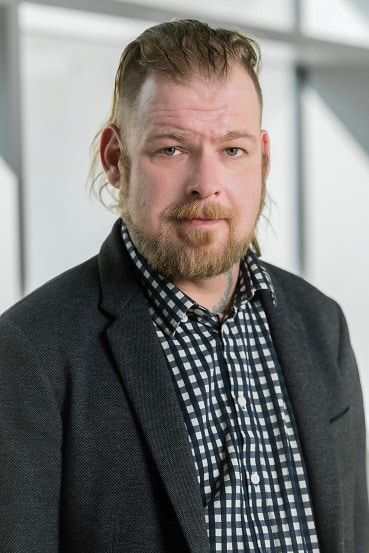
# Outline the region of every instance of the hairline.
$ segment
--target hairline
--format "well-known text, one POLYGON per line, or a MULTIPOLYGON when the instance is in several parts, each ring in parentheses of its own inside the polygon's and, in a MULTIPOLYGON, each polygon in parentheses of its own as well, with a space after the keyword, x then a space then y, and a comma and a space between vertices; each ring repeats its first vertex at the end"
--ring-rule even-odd
POLYGON ((135 118, 143 89, 145 85, 150 78, 158 79, 162 79, 175 84, 184 85, 190 82, 194 79, 198 78, 207 83, 212 84, 216 84, 227 81, 230 77, 232 70, 237 67, 243 69, 246 75, 248 75, 253 85, 258 101, 259 106, 260 124, 261 125, 263 110, 263 99, 261 91, 258 90, 251 72, 239 61, 236 60, 231 63, 226 72, 219 74, 215 72, 207 75, 197 69, 185 73, 181 75, 169 75, 159 71, 149 71, 143 80, 139 89, 133 101, 126 97, 120 98, 120 104, 117 111, 117 125, 121 133, 123 139, 125 135, 125 128, 128 128, 135 118))

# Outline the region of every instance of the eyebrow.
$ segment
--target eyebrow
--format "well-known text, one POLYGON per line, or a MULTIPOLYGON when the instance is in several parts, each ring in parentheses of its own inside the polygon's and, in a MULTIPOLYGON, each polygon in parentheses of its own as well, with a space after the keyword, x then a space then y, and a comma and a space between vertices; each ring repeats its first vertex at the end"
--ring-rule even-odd
MULTIPOLYGON (((162 132, 157 132, 147 137, 147 142, 153 140, 166 139, 164 138, 175 140, 180 142, 188 140, 191 136, 191 133, 185 134, 173 131, 160 131, 162 132)), ((245 138, 253 142, 257 142, 257 135, 253 134, 246 131, 238 130, 228 132, 223 136, 216 138, 215 141, 220 143, 223 142, 230 141, 242 138, 245 138)))
POLYGON ((253 134, 246 131, 236 130, 234 131, 230 131, 220 138, 216 140, 220 142, 224 141, 233 140, 241 138, 245 138, 254 142, 258 141, 257 140, 257 135, 253 134))
POLYGON ((172 139, 179 141, 184 141, 188 139, 190 135, 182 134, 177 132, 171 131, 163 131, 161 132, 157 132, 153 134, 148 136, 146 141, 156 140, 165 138, 172 139))

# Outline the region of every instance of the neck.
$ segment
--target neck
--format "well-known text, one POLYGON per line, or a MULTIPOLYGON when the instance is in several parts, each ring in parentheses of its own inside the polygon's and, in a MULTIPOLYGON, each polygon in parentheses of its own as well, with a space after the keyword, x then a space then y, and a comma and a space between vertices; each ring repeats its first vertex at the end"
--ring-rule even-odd
POLYGON ((239 274, 239 262, 228 271, 214 277, 200 281, 176 281, 175 284, 179 289, 198 303, 213 313, 217 314, 222 318, 227 315, 231 307, 236 286, 239 274))

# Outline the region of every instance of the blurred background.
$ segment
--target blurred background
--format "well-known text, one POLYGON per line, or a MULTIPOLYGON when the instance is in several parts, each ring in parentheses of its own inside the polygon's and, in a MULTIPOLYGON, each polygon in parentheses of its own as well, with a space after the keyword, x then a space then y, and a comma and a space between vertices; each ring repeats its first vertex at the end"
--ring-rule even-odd
POLYGON ((215 25, 234 27, 252 35, 260 42, 263 54, 261 81, 265 96, 264 127, 270 131, 272 148, 269 190, 272 200, 267 222, 261 222, 260 239, 264 258, 304 277, 340 303, 345 311, 361 373, 367 414, 369 410, 369 348, 368 325, 369 303, 369 55, 369 2, 362 0, 215 0, 208 2, 193 0, 38 0, 27 2, 0 0, 0 260, 0 311, 57 274, 97 253, 115 218, 90 195, 87 181, 90 161, 89 144, 109 113, 115 73, 121 52, 125 45, 147 26, 175 17, 199 18, 215 25))

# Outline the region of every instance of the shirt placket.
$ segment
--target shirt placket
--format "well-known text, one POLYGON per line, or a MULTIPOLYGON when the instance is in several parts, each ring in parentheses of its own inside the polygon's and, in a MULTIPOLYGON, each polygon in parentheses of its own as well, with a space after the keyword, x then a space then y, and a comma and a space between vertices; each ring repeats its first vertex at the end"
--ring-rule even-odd
POLYGON ((250 406, 258 402, 256 387, 252 371, 248 370, 247 355, 242 366, 234 353, 239 346, 237 342, 238 335, 236 331, 238 327, 232 319, 227 319, 222 326, 222 336, 224 355, 224 360, 228 370, 231 396, 234 404, 234 409, 238 432, 241 438, 238 454, 237 466, 240 498, 243 508, 243 517, 244 533, 247 538, 245 545, 245 550, 268 552, 274 551, 270 531, 270 521, 265 519, 265 514, 268 510, 268 490, 270 486, 267 475, 267 471, 263 470, 265 453, 261 445, 264 439, 260 435, 260 426, 258 422, 258 409, 251 413, 250 406))

